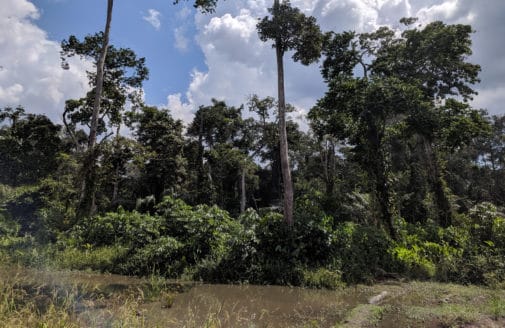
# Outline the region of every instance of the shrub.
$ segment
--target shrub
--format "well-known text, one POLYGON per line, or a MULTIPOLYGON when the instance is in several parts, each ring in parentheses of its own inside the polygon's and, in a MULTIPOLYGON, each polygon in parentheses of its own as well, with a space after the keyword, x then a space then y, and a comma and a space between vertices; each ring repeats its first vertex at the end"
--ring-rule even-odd
POLYGON ((84 249, 69 247, 55 254, 53 264, 54 265, 61 269, 84 270, 93 270, 103 272, 117 272, 116 263, 126 255, 127 249, 120 245, 114 245, 95 247, 91 247, 91 245, 84 249))
POLYGON ((408 248, 400 245, 393 248, 392 253, 395 258, 398 262, 401 267, 403 272, 405 272, 410 276, 414 278, 419 278, 423 279, 430 278, 434 277, 436 272, 436 267, 434 263, 423 254, 423 249, 416 245, 408 248))
POLYGON ((370 282, 379 274, 390 271, 395 268, 393 255, 389 252, 392 246, 392 241, 384 231, 375 227, 363 226, 350 222, 337 225, 334 237, 335 261, 339 263, 344 281, 351 283, 364 282, 370 282))
POLYGON ((325 268, 319 268, 317 269, 308 269, 303 271, 303 285, 307 287, 318 288, 336 289, 345 287, 345 284, 342 280, 342 275, 340 271, 336 270, 332 270, 325 268))
POLYGON ((129 212, 119 209, 119 212, 113 212, 100 216, 85 219, 81 224, 77 225, 72 229, 71 236, 75 240, 82 245, 89 244, 96 246, 114 245, 119 244, 131 247, 141 247, 150 243, 157 238, 164 232, 162 222, 159 218, 145 214, 141 214, 135 211, 129 212))
POLYGON ((164 227, 167 235, 171 236, 182 242, 181 254, 185 259, 189 265, 195 265, 199 260, 210 257, 215 260, 223 258, 229 251, 233 236, 239 235, 241 230, 241 225, 230 217, 228 213, 216 206, 199 205, 193 208, 182 201, 167 197, 164 201, 157 206, 157 214, 163 218, 164 227))
POLYGON ((178 277, 182 272, 186 264, 184 258, 181 254, 181 251, 183 244, 173 237, 163 236, 159 238, 141 248, 132 250, 131 249, 130 253, 118 267, 120 273, 140 275, 147 275, 154 272, 161 275, 174 278, 178 277))

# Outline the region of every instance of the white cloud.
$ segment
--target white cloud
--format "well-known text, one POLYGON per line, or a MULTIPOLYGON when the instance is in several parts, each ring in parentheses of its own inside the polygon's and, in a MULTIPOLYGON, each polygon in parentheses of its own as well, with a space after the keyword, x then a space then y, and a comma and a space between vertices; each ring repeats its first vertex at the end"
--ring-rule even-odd
MULTIPOLYGON (((505 33, 505 2, 501 0, 490 0, 485 4, 469 0, 292 0, 293 5, 297 6, 307 14, 316 16, 323 30, 341 31, 346 30, 369 31, 382 25, 399 26, 399 18, 417 16, 424 22, 442 20, 448 23, 470 23, 478 31, 474 36, 474 54, 470 60, 483 66, 482 84, 477 86, 481 94, 476 97, 475 104, 483 104, 494 112, 500 111, 504 113, 505 109, 497 109, 503 102, 502 92, 505 87, 505 46, 499 41, 505 33)), ((192 81, 187 91, 185 106, 193 106, 194 111, 198 105, 210 103, 211 96, 225 100, 231 105, 238 105, 245 102, 250 94, 256 93, 262 96, 276 96, 276 79, 275 54, 270 45, 260 41, 257 35, 256 28, 257 19, 267 14, 266 8, 273 3, 269 0, 238 0, 219 3, 215 16, 196 15, 197 34, 196 39, 205 57, 205 62, 208 68, 205 72, 193 72, 192 81)), ((305 67, 298 63, 293 63, 287 54, 285 58, 286 100, 301 109, 298 114, 306 113, 325 92, 325 87, 321 80, 318 65, 305 67)))
POLYGON ((88 82, 85 70, 91 66, 89 63, 82 62, 77 58, 70 58, 70 70, 62 70, 60 60, 60 43, 48 40, 46 33, 34 24, 34 20, 38 18, 40 14, 36 7, 30 2, 26 0, 3 0, 2 5, 2 11, 0 15, 0 63, 0 107, 23 105, 27 111, 35 113, 44 113, 54 120, 59 121, 64 108, 65 99, 82 97, 88 89, 88 82))
POLYGON ((17 83, 16 83, 12 85, 5 88, 4 88, 0 86, 0 99, 1 99, 7 103, 19 103, 21 99, 21 97, 23 90, 23 86, 17 83))
POLYGON ((427 7, 423 8, 417 12, 417 16, 424 21, 433 21, 434 19, 447 20, 453 19, 457 12, 460 7, 460 0, 449 0, 444 2, 427 7))
POLYGON ((186 20, 191 15, 192 11, 191 9, 185 6, 183 8, 177 12, 177 19, 182 20, 186 20))
POLYGON ((148 11, 148 15, 143 17, 143 19, 153 26, 156 30, 159 30, 161 26, 161 20, 160 22, 161 13, 158 11, 154 9, 149 9, 148 11))
POLYGON ((181 99, 181 93, 170 95, 167 98, 168 108, 171 114, 175 119, 179 119, 187 123, 191 122, 194 115, 194 109, 191 104, 183 103, 181 99))
POLYGON ((186 29, 183 27, 179 27, 174 29, 174 36, 175 42, 174 46, 179 50, 182 52, 186 52, 188 49, 190 40, 186 36, 186 29))

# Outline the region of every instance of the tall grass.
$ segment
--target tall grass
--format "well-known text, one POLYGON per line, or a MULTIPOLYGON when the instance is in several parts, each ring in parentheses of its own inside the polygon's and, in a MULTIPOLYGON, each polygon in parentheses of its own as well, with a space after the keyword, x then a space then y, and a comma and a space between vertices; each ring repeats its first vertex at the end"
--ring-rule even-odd
MULTIPOLYGON (((36 278, 17 275, 12 277, 1 277, 0 282, 0 326, 6 328, 23 327, 51 328, 95 327, 148 327, 143 313, 142 306, 145 301, 143 289, 133 288, 112 293, 101 292, 96 286, 80 285, 64 286, 34 282, 36 278)), ((173 299, 169 292, 160 291, 160 296, 173 299)), ((150 289, 149 283, 144 288, 150 289)))

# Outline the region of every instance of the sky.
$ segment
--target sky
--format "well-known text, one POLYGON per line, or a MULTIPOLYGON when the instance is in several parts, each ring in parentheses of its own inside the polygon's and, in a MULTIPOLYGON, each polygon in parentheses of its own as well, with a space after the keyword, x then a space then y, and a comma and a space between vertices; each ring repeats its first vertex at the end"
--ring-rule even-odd
MULTIPOLYGON (((190 122, 199 105, 208 105, 212 98, 224 100, 230 105, 238 106, 247 102, 249 95, 276 96, 276 78, 275 53, 270 44, 259 41, 256 29, 258 18, 264 17, 274 0, 220 0, 215 14, 202 14, 192 9, 192 1, 182 1, 176 6, 172 0, 115 0, 110 43, 117 47, 132 48, 139 57, 145 57, 151 76, 144 84, 145 103, 168 108, 174 117, 190 122)), ((60 62, 60 42, 72 35, 81 38, 104 29, 107 0, 0 0, 0 107, 22 105, 27 112, 44 114, 60 123, 65 100, 82 97, 89 88, 86 71, 92 69, 92 63, 75 58, 70 59, 70 70, 62 70, 60 62)), ((492 114, 505 114, 505 0, 291 0, 292 4, 300 8, 305 14, 315 16, 323 31, 335 31, 354 30, 360 32, 370 31, 384 25, 396 28, 401 17, 418 17, 421 23, 441 20, 449 24, 456 23, 471 24, 474 30, 471 62, 482 65, 481 82, 475 87, 479 94, 471 104, 476 108, 486 109, 492 114)), ((324 93, 326 88, 320 76, 318 63, 306 67, 285 57, 286 100, 298 109, 291 115, 304 125, 306 113, 324 93)))

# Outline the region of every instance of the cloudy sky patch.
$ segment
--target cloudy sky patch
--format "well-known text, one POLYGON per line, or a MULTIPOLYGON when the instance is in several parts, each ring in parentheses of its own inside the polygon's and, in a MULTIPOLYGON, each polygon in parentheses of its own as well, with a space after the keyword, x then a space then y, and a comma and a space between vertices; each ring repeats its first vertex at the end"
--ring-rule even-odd
POLYGON ((154 9, 149 9, 148 11, 148 15, 143 17, 143 19, 153 26, 156 30, 159 30, 161 26, 161 20, 160 22, 161 13, 158 11, 154 9))
MULTIPOLYGON (((257 20, 267 14, 267 10, 274 0, 245 0, 219 1, 216 13, 206 16, 185 5, 174 6, 166 1, 154 11, 155 0, 125 0, 115 3, 111 42, 116 46, 132 48, 139 56, 146 57, 151 79, 145 83, 146 100, 148 104, 169 107, 174 116, 189 122, 199 106, 209 104, 212 98, 222 99, 235 106, 245 103, 251 94, 256 93, 261 97, 276 96, 276 78, 275 53, 270 44, 259 41, 256 29, 257 20), (152 26, 139 23, 143 20, 149 22, 152 26), (139 19, 138 12, 146 13, 139 19), (161 16, 165 23, 161 27, 161 16)), ((67 1, 56 3, 52 0, 3 0, 0 15, 0 84, 0 107, 23 105, 30 111, 49 113, 52 118, 61 116, 65 99, 82 97, 88 88, 85 70, 92 65, 73 58, 68 72, 60 69, 59 42, 73 33, 80 37, 103 29, 106 8, 102 0, 89 0, 85 2, 67 1)), ((481 83, 475 86, 479 93, 473 102, 474 106, 487 109, 493 114, 505 114, 505 44, 501 41, 505 32, 505 0, 473 1, 467 0, 291 0, 292 4, 299 7, 306 14, 315 16, 324 31, 355 30, 359 32, 370 31, 382 25, 398 27, 400 17, 417 16, 423 24, 439 19, 449 24, 471 24, 475 32, 473 36, 473 53, 469 60, 482 66, 481 83)), ((289 53, 285 56, 286 99, 298 108, 297 116, 303 116, 325 92, 326 88, 321 78, 318 63, 307 67, 292 61, 289 53)))

